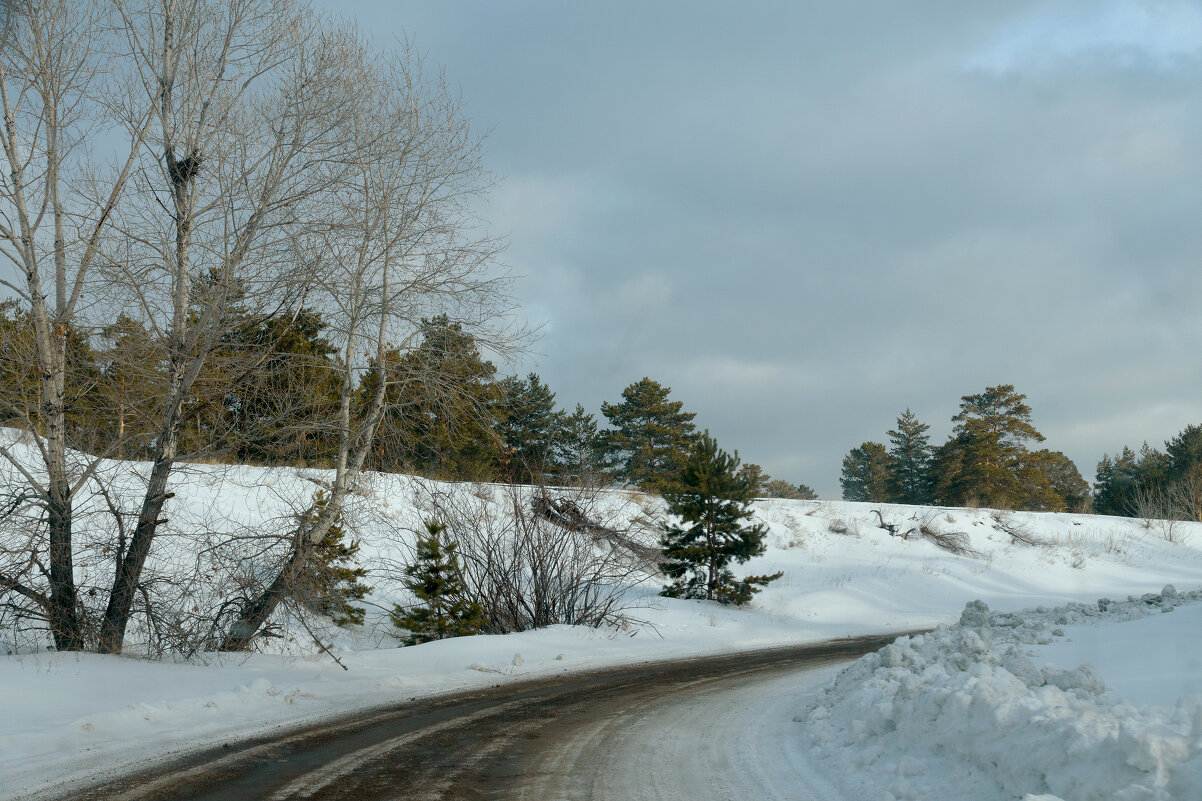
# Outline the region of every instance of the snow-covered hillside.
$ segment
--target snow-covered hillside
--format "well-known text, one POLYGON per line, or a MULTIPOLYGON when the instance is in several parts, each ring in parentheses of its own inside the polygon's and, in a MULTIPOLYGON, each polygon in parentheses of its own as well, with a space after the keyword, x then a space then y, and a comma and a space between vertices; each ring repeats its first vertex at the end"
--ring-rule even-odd
MULTIPOLYGON (((457 498, 488 518, 502 520, 530 497, 503 487, 437 484, 402 476, 371 476, 354 496, 347 519, 373 586, 364 627, 318 631, 349 670, 313 650, 310 636, 289 619, 280 620, 282 637, 264 642, 264 652, 238 656, 199 654, 186 664, 47 652, 43 641, 12 631, 0 632, 13 654, 0 658, 0 690, 7 726, 0 736, 0 798, 11 798, 53 779, 323 715, 499 681, 619 664, 826 639, 860 633, 913 630, 955 621, 965 603, 978 598, 1001 610, 1155 593, 1168 583, 1184 588, 1202 587, 1202 526, 1078 515, 1033 514, 827 502, 766 500, 756 503, 756 516, 769 527, 768 552, 745 567, 749 573, 784 572, 746 609, 660 598, 655 579, 624 592, 633 623, 604 629, 558 627, 512 635, 472 637, 400 649, 386 616, 394 602, 409 603, 399 581, 414 535, 436 499, 457 498)), ((162 602, 202 616, 221 601, 223 582, 267 568, 252 546, 264 535, 285 530, 322 477, 321 471, 192 465, 178 471, 166 534, 157 541, 150 569, 153 577, 189 576, 179 587, 166 580, 162 602)), ((655 520, 664 513, 657 498, 609 490, 589 498, 572 495, 608 526, 646 544, 655 544, 655 520)), ((80 585, 103 588, 113 569, 104 552, 108 518, 97 495, 83 502, 96 535, 82 537, 78 550, 80 585)), ((135 504, 144 465, 112 462, 101 473, 127 505, 135 504)), ((0 467, 0 482, 14 479, 0 467)))

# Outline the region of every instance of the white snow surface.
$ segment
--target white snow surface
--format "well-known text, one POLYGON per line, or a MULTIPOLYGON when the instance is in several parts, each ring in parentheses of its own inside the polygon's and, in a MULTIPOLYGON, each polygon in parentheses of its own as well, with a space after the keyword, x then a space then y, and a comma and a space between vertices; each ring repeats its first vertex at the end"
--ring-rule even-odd
POLYGON ((798 738, 813 745, 809 758, 825 776, 836 777, 844 797, 889 801, 964 798, 991 801, 1022 799, 1029 801, 1194 801, 1202 797, 1202 695, 1198 695, 1202 626, 1202 590, 1181 594, 1170 584, 1161 593, 1025 610, 1019 613, 992 613, 980 600, 967 604, 959 622, 923 635, 904 637, 850 665, 802 706, 798 738), (1084 655, 1097 664, 1079 662, 1084 655))
MULTIPOLYGON (((328 625, 317 632, 349 670, 313 650, 310 636, 290 618, 278 619, 280 637, 265 641, 260 652, 242 655, 197 654, 187 662, 148 661, 135 624, 124 657, 53 653, 28 632, 0 631, 0 700, 0 799, 13 799, 86 776, 333 715, 448 692, 571 671, 884 632, 929 628, 956 620, 965 603, 977 598, 1000 610, 1094 602, 1099 598, 1158 592, 1167 582, 1185 588, 1202 586, 1202 526, 1071 514, 996 513, 986 509, 936 509, 879 504, 770 500, 755 503, 756 518, 769 528, 767 553, 744 566, 748 573, 785 573, 744 609, 658 597, 659 584, 653 580, 626 593, 635 624, 609 629, 559 627, 502 636, 477 636, 400 649, 386 616, 394 603, 412 603, 401 583, 401 571, 428 510, 424 503, 432 491, 459 496, 503 517, 515 499, 497 486, 440 484, 400 475, 375 475, 362 482, 348 508, 347 531, 362 544, 361 561, 370 571, 366 624, 343 629, 328 625), (969 552, 955 555, 931 540, 940 535, 959 536, 969 552)), ((146 570, 158 580, 187 575, 175 598, 174 582, 163 580, 164 603, 201 616, 225 601, 222 585, 239 571, 270 571, 270 549, 258 550, 261 534, 285 531, 326 473, 315 470, 186 464, 173 478, 165 523, 146 570), (232 533, 246 550, 245 558, 212 545, 232 533)), ((93 586, 100 604, 114 567, 108 554, 114 537, 101 497, 82 495, 77 577, 86 602, 93 586)), ((594 512, 652 545, 665 510, 658 498, 610 489, 593 499, 594 512)), ((139 462, 110 462, 100 471, 128 511, 135 511, 148 466, 139 462)), ((1069 700, 1056 713, 1075 719, 1078 698, 1060 690, 1069 700)), ((0 462, 0 486, 17 483, 11 467, 0 462)), ((1041 699, 1052 692, 1043 685, 1023 690, 1041 699)), ((1160 650, 1144 653, 1145 663, 1160 660, 1160 650)), ((1037 774, 1040 755, 1032 753, 1030 773, 1037 774)), ((1076 726, 1092 727, 1089 710, 1076 726)), ((836 763, 838 743, 826 742, 836 763)), ((1185 607, 1165 618, 1184 619, 1185 607)), ((916 788, 921 780, 900 776, 916 788)), ((26 464, 38 464, 31 449, 26 464)))
POLYGON ((1108 694, 1138 705, 1172 706, 1183 696, 1202 693, 1202 603, 1176 607, 1173 615, 1156 615, 1106 626, 1088 625, 1063 626, 1066 637, 1058 637, 1051 644, 1035 646, 1032 658, 1038 665, 1048 662, 1060 665, 1091 664, 1105 680, 1108 694), (1148 665, 1151 659, 1155 660, 1155 666, 1148 665))

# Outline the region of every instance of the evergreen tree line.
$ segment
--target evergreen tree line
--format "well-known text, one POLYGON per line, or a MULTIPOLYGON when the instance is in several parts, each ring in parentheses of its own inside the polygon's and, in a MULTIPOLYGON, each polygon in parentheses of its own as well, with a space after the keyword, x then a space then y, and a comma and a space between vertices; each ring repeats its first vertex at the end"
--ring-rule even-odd
POLYGON ((1144 443, 1138 453, 1125 446, 1114 455, 1104 454, 1098 464, 1093 496, 1093 510, 1099 514, 1202 521, 1202 426, 1190 425, 1165 443, 1165 450, 1161 451, 1144 443))
POLYGON ((840 482, 845 500, 1050 511, 1084 511, 1090 502, 1090 489, 1071 460, 1061 452, 1029 447, 1045 439, 1035 427, 1025 395, 1017 393, 1013 385, 997 385, 978 394, 962 396, 959 412, 950 419, 956 425, 945 444, 931 446, 928 426, 907 409, 896 419, 896 427, 886 432, 890 445, 867 441, 852 449, 843 460, 840 482))
MULTIPOLYGON (((365 465, 366 469, 417 474, 437 479, 598 485, 619 484, 659 493, 674 485, 698 437, 692 413, 670 397, 670 388, 646 377, 623 389, 620 401, 600 405, 607 428, 578 403, 572 411, 557 407, 555 394, 537 373, 500 377, 471 334, 445 314, 421 321, 417 346, 392 348, 359 376, 354 402, 367 406, 384 379, 386 410, 365 465)), ((219 350, 206 362, 182 417, 181 452, 241 464, 330 467, 337 455, 337 433, 329 423, 336 418, 342 392, 337 353, 321 313, 305 308, 263 319, 235 308, 219 350)), ((158 431, 159 389, 168 366, 169 342, 123 314, 112 323, 90 334, 72 329, 68 332, 71 387, 67 415, 73 441, 117 458, 150 458, 158 431)), ((7 408, 20 410, 0 425, 39 425, 39 387, 32 357, 33 323, 28 312, 11 302, 0 303, 0 394, 7 408)), ((814 498, 813 489, 770 477, 756 464, 741 465, 756 496, 814 498)))

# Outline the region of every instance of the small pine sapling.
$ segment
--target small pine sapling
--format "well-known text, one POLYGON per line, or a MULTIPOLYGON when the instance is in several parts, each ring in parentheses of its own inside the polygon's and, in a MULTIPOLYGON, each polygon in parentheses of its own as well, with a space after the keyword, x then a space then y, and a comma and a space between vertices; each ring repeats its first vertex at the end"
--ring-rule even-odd
MULTIPOLYGON (((361 581, 368 573, 355 558, 360 548, 359 541, 347 540, 340 517, 334 523, 321 541, 315 544, 309 554, 298 584, 298 597, 305 606, 315 612, 328 616, 338 626, 364 623, 365 610, 351 604, 353 600, 362 600, 371 588, 361 581)), ((322 514, 329 500, 323 493, 318 492, 311 515, 315 518, 322 514)))
POLYGON ((390 616, 394 625, 411 632, 403 638, 406 646, 442 639, 477 634, 485 622, 481 605, 467 598, 467 591, 456 553, 457 543, 443 540, 444 524, 431 520, 426 523, 427 536, 418 536, 414 561, 405 569, 404 585, 419 599, 419 604, 409 610, 397 604, 390 616))
POLYGON ((715 600, 725 604, 741 605, 748 602, 757 591, 783 574, 749 576, 737 581, 729 566, 732 562, 741 564, 765 552, 764 537, 767 531, 763 524, 747 525, 743 522, 752 516, 750 505, 754 491, 746 473, 740 470, 739 458, 720 449, 707 431, 698 441, 688 459, 676 485, 663 493, 670 513, 681 522, 664 524, 661 540, 663 560, 659 567, 673 582, 660 593, 669 597, 715 600))

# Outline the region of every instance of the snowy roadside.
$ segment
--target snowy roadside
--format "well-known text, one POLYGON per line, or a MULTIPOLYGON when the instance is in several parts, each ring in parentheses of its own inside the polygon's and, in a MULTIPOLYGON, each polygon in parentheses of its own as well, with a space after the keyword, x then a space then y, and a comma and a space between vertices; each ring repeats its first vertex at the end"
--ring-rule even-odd
POLYGON ((408 648, 339 649, 345 671, 324 655, 302 657, 282 654, 206 655, 207 663, 168 663, 94 654, 38 653, 0 657, 0 703, 5 725, 0 735, 0 801, 12 801, 45 789, 68 790, 74 781, 168 760, 188 751, 396 703, 524 680, 642 663, 766 648, 873 632, 870 621, 844 628, 800 623, 753 610, 651 597, 655 629, 605 630, 563 626, 505 635, 484 635, 445 640, 408 648))
MULTIPOLYGON (((711 603, 657 598, 655 584, 632 589, 632 613, 652 626, 612 632, 564 627, 499 636, 480 636, 397 649, 382 611, 403 598, 383 575, 376 581, 366 627, 328 630, 347 672, 323 655, 305 656, 294 652, 206 657, 198 663, 176 664, 96 655, 35 652, 0 657, 0 705, 5 726, 0 735, 0 799, 23 798, 34 789, 177 755, 181 752, 395 702, 556 673, 928 627, 955 620, 966 599, 977 597, 1002 608, 1092 600, 1099 595, 1148 591, 1171 581, 1187 586, 1202 585, 1202 536, 1171 544, 1138 521, 1074 515, 1012 515, 1040 545, 1017 543, 988 510, 937 510, 842 503, 768 501, 757 504, 757 515, 773 532, 768 553, 747 566, 749 571, 786 573, 746 609, 725 608, 711 603), (933 526, 967 533, 976 556, 955 555, 926 540, 892 537, 875 525, 878 510, 894 520, 933 519, 933 526)), ((220 497, 205 498, 206 484, 194 481, 186 487, 211 506, 256 509, 224 483, 220 497)), ((384 487, 374 499, 381 514, 410 514, 402 487, 384 487)), ((359 532, 371 564, 390 542, 368 525, 359 532)), ((284 622, 284 631, 299 642, 303 633, 284 622)))
POLYGON ((1196 695, 1202 678, 1202 590, 1180 594, 1170 585, 1157 594, 1009 613, 992 613, 979 601, 967 604, 959 623, 917 637, 904 637, 842 670, 796 717, 804 726, 799 735, 814 746, 809 757, 826 775, 841 777, 848 797, 911 801, 970 797, 982 801, 1025 799, 1029 801, 1180 801, 1202 798, 1202 695, 1196 695), (1101 655, 1100 670, 1076 660, 1083 655, 1101 655), (1108 667, 1115 673, 1116 687, 1107 687, 1108 667))
MULTIPOLYGON (((497 636, 478 636, 402 649, 388 615, 394 604, 412 604, 401 573, 429 511, 429 498, 462 498, 503 527, 523 488, 429 482, 402 475, 373 475, 356 491, 348 515, 372 589, 365 600, 365 625, 340 628, 327 621, 316 630, 349 671, 314 651, 310 629, 288 615, 276 615, 277 636, 259 642, 260 654, 202 656, 188 663, 150 662, 131 657, 47 653, 45 633, 28 627, 0 629, 0 800, 26 796, 32 788, 327 717, 416 698, 559 673, 803 643, 864 634, 918 630, 954 621, 968 599, 979 598, 1000 609, 1090 601, 1100 596, 1157 590, 1166 583, 1202 587, 1202 525, 1083 515, 764 499, 754 505, 756 519, 769 528, 768 551, 745 566, 747 573, 784 573, 745 609, 730 609, 713 603, 659 598, 656 579, 625 589, 634 623, 622 631, 561 627, 497 636)), ((173 481, 173 515, 148 564, 162 581, 161 608, 190 620, 224 604, 231 585, 222 563, 211 562, 214 531, 226 539, 247 532, 267 536, 289 527, 296 504, 309 498, 319 471, 189 464, 173 481)), ((640 532, 651 546, 664 508, 658 498, 606 489, 588 500, 591 511, 618 531, 640 532)), ((79 586, 103 589, 115 565, 103 546, 109 514, 94 508, 95 542, 80 552, 79 586)), ((105 465, 117 489, 136 500, 145 463, 111 463, 105 465)), ((273 561, 263 554, 230 562, 239 570, 271 570, 273 561)), ((130 633, 128 652, 149 651, 144 631, 130 633)), ((0 486, 9 480, 0 463, 0 486)))

